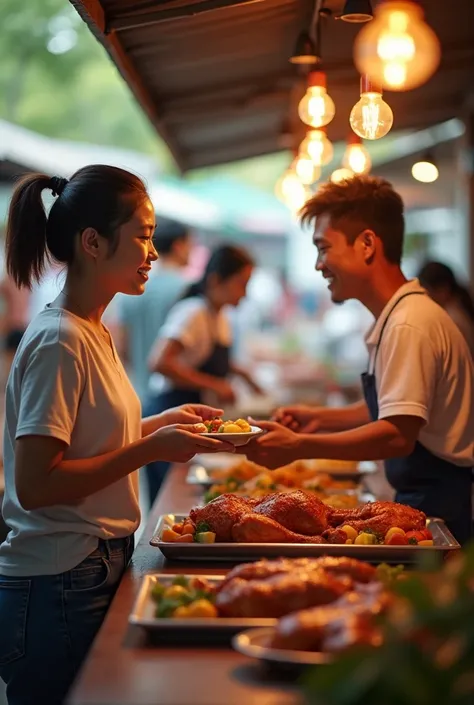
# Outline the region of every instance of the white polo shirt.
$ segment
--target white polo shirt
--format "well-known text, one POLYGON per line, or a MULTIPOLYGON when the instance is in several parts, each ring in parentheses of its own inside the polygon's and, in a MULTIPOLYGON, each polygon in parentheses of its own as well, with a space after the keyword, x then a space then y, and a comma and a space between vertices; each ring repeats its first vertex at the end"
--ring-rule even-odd
POLYGON ((426 422, 419 433, 419 441, 432 453, 459 466, 474 466, 474 367, 468 346, 462 334, 446 312, 429 297, 416 278, 403 285, 386 305, 381 315, 365 336, 369 354, 369 372, 373 372, 375 351, 385 322, 385 326, 375 362, 375 370, 380 420, 399 415, 419 416, 426 422), (405 295, 413 292, 419 292, 424 295, 405 295))
MULTIPOLYGON (((222 308, 217 314, 211 310, 205 298, 197 296, 184 299, 173 306, 153 346, 149 357, 153 358, 157 347, 161 346, 165 340, 175 340, 180 342, 183 347, 180 357, 180 361, 190 367, 197 369, 204 364, 212 352, 215 342, 230 347, 232 343, 232 334, 229 320, 226 311, 222 308)), ((173 382, 159 373, 155 373, 150 376, 149 390, 154 393, 161 393, 174 388, 173 382)))

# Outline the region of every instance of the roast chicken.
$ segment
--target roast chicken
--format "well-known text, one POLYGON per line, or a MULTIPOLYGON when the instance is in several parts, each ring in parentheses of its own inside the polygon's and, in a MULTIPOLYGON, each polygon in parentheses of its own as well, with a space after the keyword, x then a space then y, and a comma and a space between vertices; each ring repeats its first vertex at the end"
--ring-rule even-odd
POLYGON ((355 509, 334 509, 326 505, 312 493, 300 489, 292 492, 271 494, 261 500, 242 497, 229 493, 220 496, 205 506, 191 510, 190 517, 195 524, 205 523, 211 531, 216 534, 216 541, 223 542, 274 543, 345 543, 346 535, 338 527, 349 525, 358 531, 367 529, 384 534, 392 527, 396 526, 404 530, 414 530, 424 528, 427 519, 423 512, 403 505, 391 502, 374 502, 355 509))

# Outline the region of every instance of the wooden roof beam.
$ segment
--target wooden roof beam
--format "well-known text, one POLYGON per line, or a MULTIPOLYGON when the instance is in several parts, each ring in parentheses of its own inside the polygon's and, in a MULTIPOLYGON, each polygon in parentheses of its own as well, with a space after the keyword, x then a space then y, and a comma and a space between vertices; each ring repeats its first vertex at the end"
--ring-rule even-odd
POLYGON ((108 18, 106 32, 115 31, 119 32, 148 26, 160 23, 182 19, 208 12, 228 9, 263 1, 263 0, 172 0, 165 4, 161 3, 157 4, 156 8, 147 12, 133 12, 108 18))

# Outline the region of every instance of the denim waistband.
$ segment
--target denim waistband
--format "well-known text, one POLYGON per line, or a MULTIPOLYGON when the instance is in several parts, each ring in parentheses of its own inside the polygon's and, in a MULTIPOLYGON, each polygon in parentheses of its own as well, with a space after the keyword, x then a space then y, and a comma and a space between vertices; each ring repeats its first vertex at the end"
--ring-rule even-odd
POLYGON ((133 547, 134 543, 134 534, 126 537, 120 538, 114 538, 106 540, 104 539, 99 539, 98 548, 105 556, 109 556, 115 554, 121 554, 133 547))

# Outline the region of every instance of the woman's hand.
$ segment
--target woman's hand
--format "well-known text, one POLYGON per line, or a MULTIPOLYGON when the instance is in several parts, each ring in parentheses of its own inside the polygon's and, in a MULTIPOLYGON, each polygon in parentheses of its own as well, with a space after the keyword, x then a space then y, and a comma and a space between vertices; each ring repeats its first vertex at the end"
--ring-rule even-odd
POLYGON ((320 428, 320 421, 318 409, 314 407, 303 405, 295 405, 293 406, 281 407, 275 410, 273 416, 273 420, 297 433, 314 433, 320 428))
POLYGON ((222 452, 231 453, 235 452, 235 447, 231 444, 227 442, 204 436, 197 432, 193 424, 176 424, 162 427, 149 436, 150 442, 156 442, 156 460, 161 460, 169 462, 177 462, 181 463, 188 462, 194 455, 204 453, 215 453, 222 452))
POLYGON ((299 437, 296 433, 278 423, 269 421, 256 421, 250 418, 248 422, 259 427, 267 432, 259 436, 243 446, 237 447, 236 452, 245 454, 249 460, 270 469, 274 469, 290 463, 298 459, 298 451, 299 437))
POLYGON ((217 417, 221 417, 223 413, 223 409, 212 407, 202 404, 187 404, 172 408, 159 414, 157 418, 160 422, 160 427, 176 424, 193 424, 213 419, 217 417))

